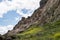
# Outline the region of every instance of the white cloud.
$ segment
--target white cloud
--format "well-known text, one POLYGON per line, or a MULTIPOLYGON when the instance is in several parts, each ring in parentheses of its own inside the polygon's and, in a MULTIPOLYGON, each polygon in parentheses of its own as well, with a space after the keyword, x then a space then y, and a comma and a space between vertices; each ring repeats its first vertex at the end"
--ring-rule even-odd
MULTIPOLYGON (((20 10, 24 8, 26 8, 26 9, 31 9, 31 10, 34 10, 39 7, 39 2, 40 0, 12 0, 12 1, 4 0, 3 2, 0 3, 0 17, 3 17, 3 14, 7 13, 8 11, 10 11, 10 10, 17 10, 17 11, 20 11, 20 12, 17 13, 21 15, 22 12, 20 10), (21 12, 21 13, 20 12, 21 12)), ((26 16, 28 15, 27 13, 26 16)), ((26 17, 24 16, 25 14, 23 16, 26 17)), ((29 14, 29 15, 31 15, 29 14)))
POLYGON ((7 26, 0 26, 0 34, 2 34, 2 35, 6 33, 7 33, 8 30, 12 30, 14 26, 13 25, 9 25, 7 26))
POLYGON ((24 14, 21 10, 17 10, 17 13, 21 15, 22 17, 26 17, 27 19, 27 17, 32 15, 33 11, 34 10, 29 10, 28 12, 24 14))

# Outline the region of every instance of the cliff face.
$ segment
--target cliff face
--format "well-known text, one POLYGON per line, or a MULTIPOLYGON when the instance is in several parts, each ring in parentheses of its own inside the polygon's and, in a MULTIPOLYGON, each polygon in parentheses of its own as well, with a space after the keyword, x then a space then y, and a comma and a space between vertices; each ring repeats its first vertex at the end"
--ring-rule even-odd
POLYGON ((21 32, 25 30, 31 26, 31 25, 36 24, 39 20, 39 22, 42 21, 41 18, 42 15, 41 15, 44 9, 43 7, 45 6, 48 0, 42 0, 40 3, 40 7, 34 11, 33 15, 30 17, 26 18, 22 17, 21 21, 18 22, 18 24, 16 24, 12 31, 10 31, 6 34, 10 35, 11 33, 14 34, 21 32))
POLYGON ((16 35, 17 33, 21 33, 29 28, 33 25, 35 24, 39 26, 43 26, 48 23, 55 22, 59 20, 60 20, 60 0, 41 0, 40 5, 40 7, 34 11, 33 15, 30 17, 26 18, 22 17, 22 20, 17 23, 19 24, 16 24, 14 28, 12 28, 14 29, 10 31, 6 34, 4 35, 7 36, 16 35))
POLYGON ((29 28, 29 26, 34 24, 38 22, 40 22, 37 24, 42 25, 44 25, 46 23, 52 22, 56 20, 59 20, 60 18, 60 10, 59 12, 60 8, 60 0, 41 0, 40 4, 40 8, 39 8, 36 10, 34 12, 32 16, 27 18, 22 17, 22 20, 18 22, 19 23, 15 25, 14 29, 10 32, 8 32, 8 34, 11 33, 15 33, 15 34, 22 31, 27 30, 25 29, 29 28))

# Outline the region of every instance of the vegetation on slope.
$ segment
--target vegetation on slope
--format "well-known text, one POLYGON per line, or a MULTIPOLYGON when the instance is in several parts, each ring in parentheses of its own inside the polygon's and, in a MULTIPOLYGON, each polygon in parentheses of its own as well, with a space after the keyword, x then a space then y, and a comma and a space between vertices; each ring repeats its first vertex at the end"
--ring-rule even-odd
POLYGON ((21 33, 16 34, 18 35, 11 36, 13 40, 60 40, 60 20, 59 20, 55 22, 48 23, 41 27, 42 26, 33 25, 28 29, 21 33))

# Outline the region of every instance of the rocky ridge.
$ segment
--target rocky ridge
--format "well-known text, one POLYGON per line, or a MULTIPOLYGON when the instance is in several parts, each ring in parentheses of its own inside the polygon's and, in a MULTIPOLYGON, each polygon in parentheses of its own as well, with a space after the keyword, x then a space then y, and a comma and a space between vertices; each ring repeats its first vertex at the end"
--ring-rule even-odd
POLYGON ((31 17, 29 16, 28 18, 22 17, 22 19, 17 23, 19 24, 16 24, 12 31, 8 31, 7 35, 8 33, 8 35, 12 33, 12 34, 16 34, 25 30, 31 26, 32 25, 36 23, 38 23, 36 22, 41 20, 41 15, 42 17, 41 13, 43 9, 43 8, 47 2, 49 0, 42 0, 40 3, 40 7, 34 11, 34 12, 31 17))
POLYGON ((32 25, 36 24, 40 26, 42 26, 47 23, 54 22, 58 20, 60 20, 60 0, 41 0, 40 5, 40 7, 34 11, 34 12, 31 17, 26 18, 22 17, 21 21, 18 22, 18 24, 16 24, 14 28, 12 29, 14 30, 8 31, 5 35, 5 36, 9 36, 16 35, 18 33, 20 33, 26 30, 32 25))
POLYGON ((41 0, 40 4, 40 8, 39 8, 36 10, 34 12, 32 16, 27 18, 22 17, 22 20, 17 23, 19 24, 16 24, 12 31, 8 32, 8 34, 11 33, 15 33, 15 34, 22 31, 27 30, 25 29, 29 28, 29 26, 34 24, 38 22, 39 22, 39 26, 40 24, 41 26, 45 24, 46 23, 52 22, 56 20, 59 20, 60 18, 60 14, 59 16, 60 12, 59 14, 60 10, 59 12, 60 8, 60 0, 41 0))

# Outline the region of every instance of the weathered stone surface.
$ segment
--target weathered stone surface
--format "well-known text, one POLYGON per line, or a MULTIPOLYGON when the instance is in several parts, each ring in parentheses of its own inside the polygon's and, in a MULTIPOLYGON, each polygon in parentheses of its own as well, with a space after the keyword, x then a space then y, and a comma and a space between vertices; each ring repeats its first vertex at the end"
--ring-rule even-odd
POLYGON ((60 11, 59 6, 60 8, 59 4, 60 6, 60 0, 41 0, 40 4, 40 8, 38 8, 38 9, 34 11, 33 15, 31 17, 25 18, 23 17, 21 21, 19 21, 17 25, 15 25, 14 29, 11 31, 7 33, 10 34, 12 33, 13 34, 20 32, 21 31, 27 30, 25 29, 29 28, 29 26, 35 24, 37 20, 39 23, 37 24, 42 25, 44 25, 46 23, 53 22, 55 20, 60 19, 60 14, 59 16, 60 12, 59 9, 60 11), (57 10, 58 10, 58 11, 57 12, 57 10), (58 16, 57 17, 57 15, 58 15, 58 16))
POLYGON ((23 17, 21 21, 18 22, 18 24, 16 24, 14 28, 12 29, 14 30, 9 31, 6 36, 9 35, 10 37, 11 34, 14 35, 18 33, 22 32, 28 28, 31 26, 29 25, 37 24, 41 26, 47 23, 52 22, 53 22, 60 19, 60 0, 41 0, 40 5, 40 7, 36 10, 34 12, 32 16, 27 18, 25 18, 23 17))
POLYGON ((41 0, 40 4, 40 8, 43 8, 47 2, 49 0, 41 0))

